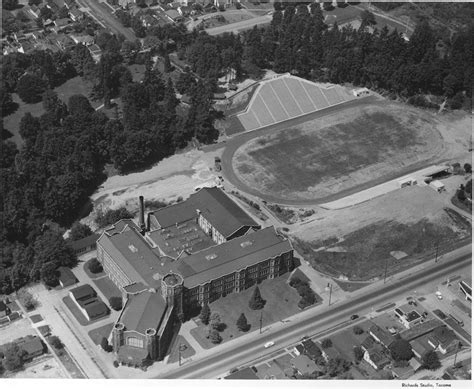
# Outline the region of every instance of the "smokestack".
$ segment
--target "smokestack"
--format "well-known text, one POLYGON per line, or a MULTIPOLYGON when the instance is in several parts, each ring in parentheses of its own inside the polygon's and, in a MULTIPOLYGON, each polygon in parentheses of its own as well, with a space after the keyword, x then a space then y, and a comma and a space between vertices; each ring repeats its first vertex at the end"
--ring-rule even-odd
POLYGON ((139 214, 139 226, 142 234, 144 234, 146 230, 144 212, 144 198, 143 196, 139 196, 140 207, 139 214))

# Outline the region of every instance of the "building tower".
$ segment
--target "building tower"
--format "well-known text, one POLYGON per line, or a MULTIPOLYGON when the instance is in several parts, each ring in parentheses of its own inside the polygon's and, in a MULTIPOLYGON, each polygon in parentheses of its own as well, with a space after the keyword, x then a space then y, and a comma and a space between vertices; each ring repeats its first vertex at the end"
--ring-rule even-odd
POLYGON ((183 277, 179 274, 171 272, 163 277, 161 282, 162 294, 163 297, 169 306, 174 306, 176 314, 179 320, 184 320, 183 301, 183 277))

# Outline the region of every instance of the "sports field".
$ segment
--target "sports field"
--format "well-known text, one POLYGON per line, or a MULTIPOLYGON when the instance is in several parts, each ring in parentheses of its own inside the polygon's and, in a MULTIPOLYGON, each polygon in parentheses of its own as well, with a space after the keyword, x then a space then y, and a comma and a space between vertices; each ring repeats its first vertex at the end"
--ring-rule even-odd
POLYGON ((233 156, 233 164, 237 177, 245 184, 263 194, 275 196, 284 199, 317 200, 386 176, 439 156, 443 148, 442 137, 436 129, 437 121, 431 114, 409 107, 387 102, 342 110, 333 114, 251 140, 240 147, 233 156))

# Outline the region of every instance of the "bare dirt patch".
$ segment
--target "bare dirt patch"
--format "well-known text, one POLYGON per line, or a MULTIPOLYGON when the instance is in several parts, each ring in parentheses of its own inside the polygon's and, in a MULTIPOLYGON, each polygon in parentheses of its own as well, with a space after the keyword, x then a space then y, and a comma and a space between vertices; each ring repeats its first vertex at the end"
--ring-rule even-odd
POLYGON ((316 199, 337 193, 393 173, 421 162, 437 158, 444 152, 443 139, 438 128, 446 125, 443 121, 427 112, 395 103, 384 102, 360 108, 347 109, 322 118, 306 122, 293 128, 254 139, 243 145, 235 154, 233 161, 237 175, 248 186, 258 189, 263 194, 270 194, 289 199, 316 199))

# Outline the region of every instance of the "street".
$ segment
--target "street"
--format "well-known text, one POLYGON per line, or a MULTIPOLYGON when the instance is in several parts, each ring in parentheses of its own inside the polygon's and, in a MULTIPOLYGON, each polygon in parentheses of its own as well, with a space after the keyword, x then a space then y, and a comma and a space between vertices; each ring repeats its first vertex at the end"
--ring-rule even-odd
MULTIPOLYGON (((211 378, 223 373, 234 367, 249 363, 253 360, 278 349, 264 349, 263 345, 269 341, 274 341, 278 348, 284 347, 298 340, 303 336, 311 336, 348 320, 349 316, 354 313, 365 314, 363 311, 369 312, 374 308, 388 303, 427 283, 470 265, 471 261, 471 254, 469 253, 445 261, 421 272, 414 273, 407 277, 344 302, 315 315, 310 313, 300 320, 294 320, 289 323, 272 324, 273 329, 266 331, 264 335, 253 333, 246 337, 246 343, 238 346, 239 341, 233 341, 220 347, 222 351, 215 350, 207 356, 196 362, 191 362, 183 367, 178 371, 157 376, 156 378, 211 378)), ((468 246, 469 252, 472 246, 468 246)))

